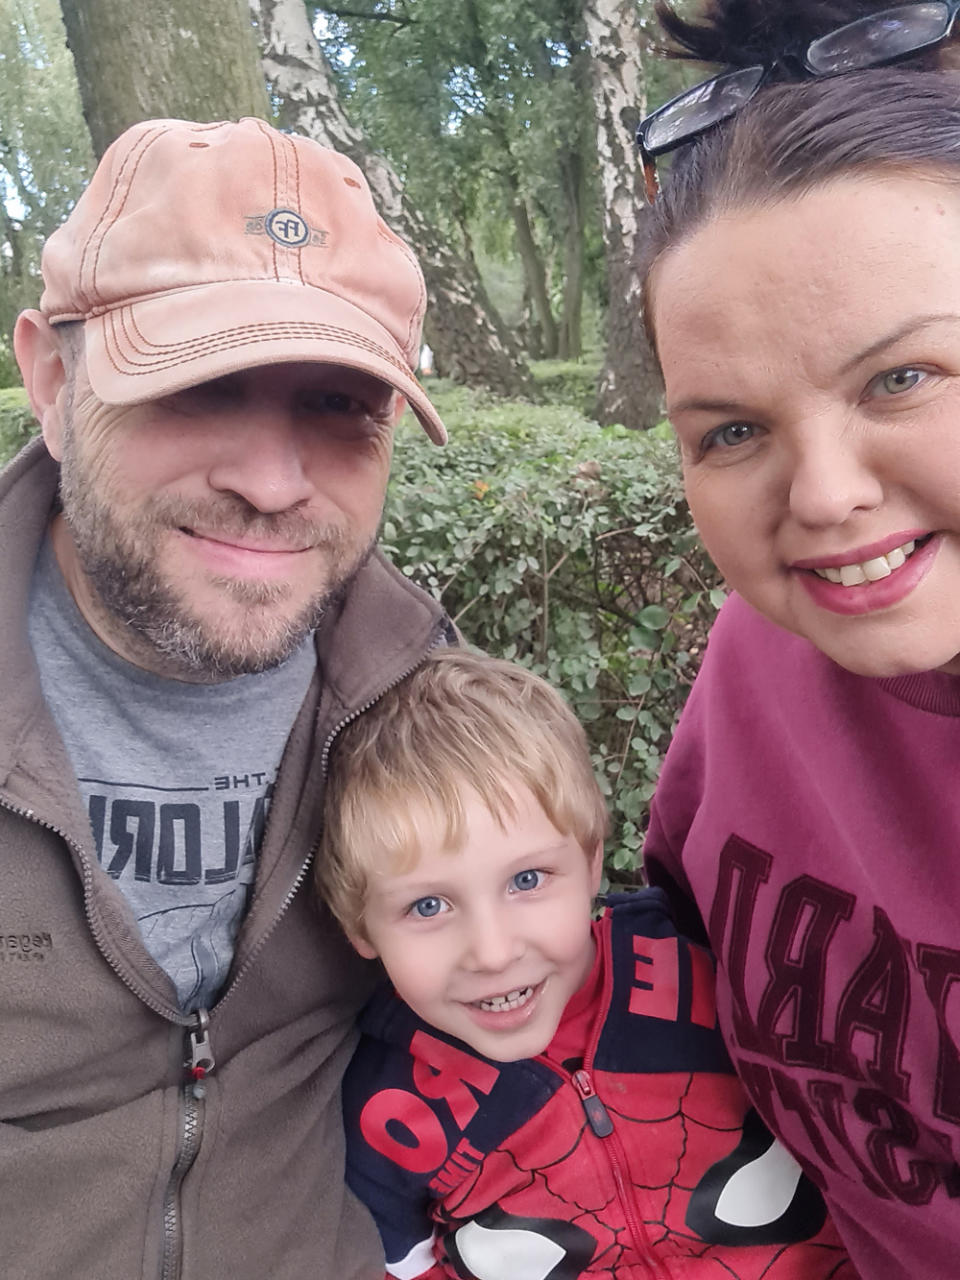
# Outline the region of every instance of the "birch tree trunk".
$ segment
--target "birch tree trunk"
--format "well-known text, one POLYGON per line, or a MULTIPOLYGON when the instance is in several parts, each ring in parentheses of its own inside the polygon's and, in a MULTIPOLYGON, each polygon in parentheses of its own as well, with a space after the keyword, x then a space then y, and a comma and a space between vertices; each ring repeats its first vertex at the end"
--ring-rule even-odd
POLYGON ((515 344, 494 311, 473 263, 454 252, 441 234, 405 198, 400 179, 388 162, 373 151, 363 134, 348 121, 340 105, 335 78, 313 34, 303 0, 250 0, 250 6, 259 35, 262 63, 268 86, 279 106, 280 126, 303 133, 350 156, 364 172, 384 219, 415 249, 424 273, 430 300, 426 331, 440 371, 461 382, 487 386, 502 395, 530 395, 533 383, 515 344))
POLYGON ((219 0, 199 5, 193 0, 61 0, 61 9, 78 76, 83 110, 97 157, 128 126, 143 119, 169 117, 206 121, 252 116, 271 117, 246 0, 219 0))
POLYGON ((656 363, 643 331, 641 284, 633 263, 645 205, 643 176, 634 138, 637 123, 645 111, 645 83, 641 57, 643 41, 636 0, 584 0, 584 15, 593 57, 598 159, 600 171, 609 296, 606 358, 600 381, 596 416, 602 424, 619 423, 638 430, 655 425, 662 415, 662 385, 656 363))

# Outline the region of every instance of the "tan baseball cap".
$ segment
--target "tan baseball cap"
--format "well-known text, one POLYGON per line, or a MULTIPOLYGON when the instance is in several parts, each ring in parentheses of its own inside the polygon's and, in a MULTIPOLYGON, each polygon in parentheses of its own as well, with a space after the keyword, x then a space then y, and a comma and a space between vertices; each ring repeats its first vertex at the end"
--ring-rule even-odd
POLYGON ((434 443, 446 443, 444 424, 415 376, 426 295, 423 277, 412 251, 378 216, 364 175, 351 160, 305 137, 282 133, 257 118, 200 124, 176 120, 150 120, 131 127, 110 146, 69 218, 47 241, 41 262, 45 288, 39 307, 51 323, 85 320, 86 368, 94 394, 110 405, 143 402, 246 367, 295 361, 318 362, 357 369, 384 381, 404 396, 434 443))

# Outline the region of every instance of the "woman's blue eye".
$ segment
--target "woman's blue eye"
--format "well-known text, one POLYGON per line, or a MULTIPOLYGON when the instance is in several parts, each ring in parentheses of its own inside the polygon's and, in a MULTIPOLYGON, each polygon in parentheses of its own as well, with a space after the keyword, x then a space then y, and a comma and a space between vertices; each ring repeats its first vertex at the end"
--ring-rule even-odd
POLYGON ((923 375, 921 371, 914 368, 906 367, 899 369, 892 370, 884 374, 877 380, 877 384, 889 395, 897 395, 914 388, 923 375))
POLYGON ((442 899, 434 896, 428 896, 417 900, 413 903, 410 909, 411 913, 419 916, 423 918, 429 918, 438 915, 443 907, 442 899))
POLYGON ((512 883, 513 887, 519 890, 524 891, 535 889, 541 885, 543 878, 543 873, 537 870, 530 869, 522 871, 513 876, 512 883))

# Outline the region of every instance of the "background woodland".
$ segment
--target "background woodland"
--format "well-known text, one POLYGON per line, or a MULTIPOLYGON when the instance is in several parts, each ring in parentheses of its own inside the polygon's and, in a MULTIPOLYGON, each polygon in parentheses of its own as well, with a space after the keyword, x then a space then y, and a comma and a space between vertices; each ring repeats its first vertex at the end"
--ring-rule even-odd
POLYGON ((7 458, 32 429, 8 342, 20 308, 37 304, 41 244, 65 217, 107 144, 131 122, 162 115, 207 120, 257 115, 347 153, 364 169, 384 218, 416 248, 430 292, 427 331, 437 371, 429 387, 452 433, 449 448, 435 451, 412 425, 401 433, 383 532, 384 543, 402 569, 438 595, 472 643, 535 667, 565 691, 586 723, 614 821, 606 864, 612 880, 632 877, 656 773, 723 590, 688 521, 669 430, 660 423, 662 389, 642 331, 638 284, 632 262, 646 207, 632 134, 641 115, 690 82, 690 70, 656 55, 646 0, 359 0, 337 9, 296 0, 59 0, 0 0, 0 458, 7 458))

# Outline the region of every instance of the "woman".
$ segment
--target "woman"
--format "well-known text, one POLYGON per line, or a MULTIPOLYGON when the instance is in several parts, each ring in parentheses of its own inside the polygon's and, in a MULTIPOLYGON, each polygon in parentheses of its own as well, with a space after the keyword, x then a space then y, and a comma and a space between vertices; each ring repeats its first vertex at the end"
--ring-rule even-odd
POLYGON ((683 96, 643 123, 639 135, 650 182, 660 154, 675 153, 654 208, 645 269, 647 321, 663 369, 669 414, 679 438, 688 499, 703 539, 732 589, 664 768, 645 851, 649 878, 697 907, 718 958, 719 1012, 735 1061, 759 1110, 825 1189, 838 1225, 864 1280, 954 1280, 960 1271, 960 787, 954 777, 960 750, 960 74, 946 69, 957 0, 896 7, 766 0, 753 6, 716 1, 697 26, 660 14, 687 55, 730 63, 734 71, 683 96))

